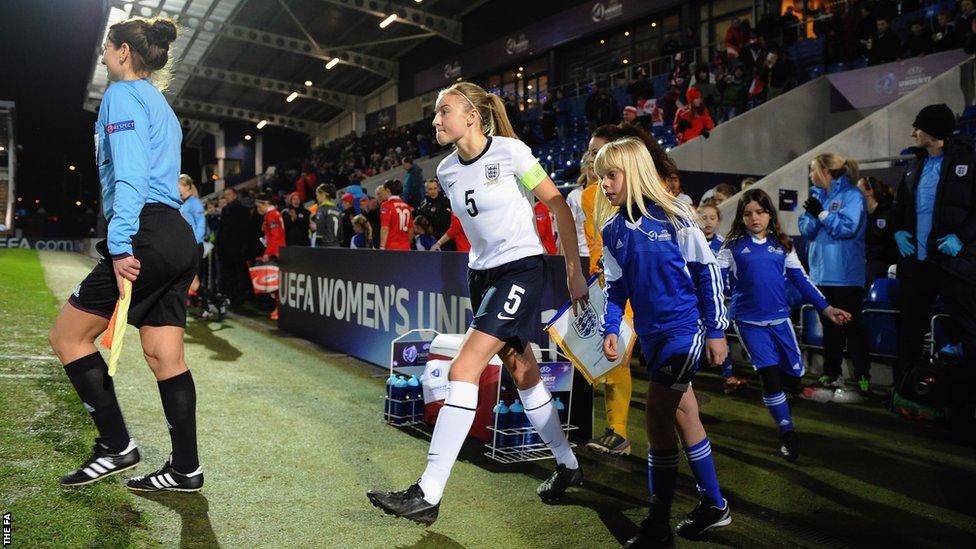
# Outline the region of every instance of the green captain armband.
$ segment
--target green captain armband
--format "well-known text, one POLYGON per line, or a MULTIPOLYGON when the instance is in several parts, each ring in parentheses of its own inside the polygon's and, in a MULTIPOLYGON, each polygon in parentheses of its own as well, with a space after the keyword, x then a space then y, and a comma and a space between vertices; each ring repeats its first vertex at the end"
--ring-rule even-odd
POLYGON ((537 161, 529 170, 522 174, 519 178, 520 183, 528 190, 532 191, 547 177, 547 173, 537 161))

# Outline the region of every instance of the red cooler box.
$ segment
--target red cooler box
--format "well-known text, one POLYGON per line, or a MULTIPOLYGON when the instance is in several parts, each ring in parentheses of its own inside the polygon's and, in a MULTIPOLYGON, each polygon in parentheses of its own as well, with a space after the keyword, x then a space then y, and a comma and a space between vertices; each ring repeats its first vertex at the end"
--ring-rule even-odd
MULTIPOLYGON (((492 423, 491 412, 497 401, 498 389, 502 364, 497 355, 490 360, 479 381, 479 399, 474 421, 469 434, 485 443, 492 439, 488 428, 492 423)), ((439 383, 446 386, 450 363, 456 355, 464 336, 463 334, 438 334, 431 344, 428 356, 428 366, 425 376, 425 383, 439 383)), ((424 421, 433 426, 445 400, 437 400, 425 404, 424 421)))

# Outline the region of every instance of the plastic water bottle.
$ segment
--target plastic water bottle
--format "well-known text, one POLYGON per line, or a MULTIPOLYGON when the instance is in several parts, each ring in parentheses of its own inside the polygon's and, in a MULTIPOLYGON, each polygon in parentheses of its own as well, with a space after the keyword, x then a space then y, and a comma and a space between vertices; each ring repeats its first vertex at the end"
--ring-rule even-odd
POLYGON ((557 412, 561 425, 566 425, 567 421, 567 412, 565 404, 561 402, 560 398, 556 397, 553 405, 557 412))
POLYGON ((420 382, 416 376, 412 376, 408 381, 408 396, 410 409, 409 410, 410 420, 413 421, 417 420, 419 415, 422 415, 423 408, 422 407, 423 399, 422 390, 420 382))
POLYGON ((493 436, 493 444, 496 449, 508 447, 510 444, 510 436, 496 432, 499 430, 504 430, 509 428, 510 424, 510 412, 508 407, 503 400, 498 402, 492 411, 493 413, 494 427, 496 431, 493 436))
POLYGON ((395 375, 391 374, 387 379, 385 383, 386 395, 384 409, 384 419, 390 422, 391 418, 392 409, 393 387, 397 380, 395 375))
POLYGON ((391 407, 393 418, 393 423, 398 424, 402 424, 405 420, 404 416, 409 412, 407 400, 408 394, 408 381, 400 375, 393 386, 392 396, 393 402, 391 407))
MULTIPOLYGON (((524 429, 528 423, 527 417, 524 412, 524 407, 517 398, 509 408, 509 423, 511 429, 524 429)), ((510 445, 516 447, 528 444, 527 438, 527 434, 512 435, 510 445)))

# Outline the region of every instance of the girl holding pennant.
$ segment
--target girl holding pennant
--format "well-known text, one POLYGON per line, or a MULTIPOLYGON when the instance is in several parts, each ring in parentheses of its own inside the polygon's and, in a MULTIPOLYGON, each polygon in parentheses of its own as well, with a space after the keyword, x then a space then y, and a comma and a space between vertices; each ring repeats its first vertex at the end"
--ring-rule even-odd
MULTIPOLYGON (((603 328, 605 354, 610 361, 618 357, 618 332, 625 304, 628 298, 634 310, 634 323, 650 374, 647 402, 649 511, 638 536, 628 541, 625 547, 668 546, 674 540, 669 521, 677 477, 678 453, 675 431, 677 414, 687 414, 679 408, 696 372, 703 350, 714 367, 721 364, 729 352, 723 333, 728 324, 722 293, 722 277, 714 256, 698 224, 696 212, 669 193, 643 140, 628 137, 603 146, 593 164, 609 203, 616 211, 602 228, 606 302, 603 328)), ((703 428, 698 433, 682 428, 685 451, 698 485, 701 502, 678 527, 681 534, 697 534, 731 523, 730 506, 721 494, 708 439, 703 428)))
POLYGON ((101 182, 103 211, 108 223, 108 238, 97 246, 103 258, 70 297, 50 332, 50 343, 99 432, 91 457, 76 470, 61 478, 63 486, 85 485, 135 467, 140 461, 139 451, 129 435, 116 396, 112 379, 126 322, 138 328, 145 357, 156 378, 172 442, 172 457, 155 473, 130 479, 126 485, 133 490, 199 491, 204 481, 197 454, 194 381, 184 361, 183 342, 186 315, 185 298, 197 268, 198 254, 193 231, 180 214, 181 199, 178 187, 182 133, 179 121, 156 85, 164 89, 168 74, 169 46, 177 37, 177 26, 170 20, 133 18, 110 26, 102 58, 112 82, 104 94, 95 126, 95 154, 101 182), (97 336, 105 331, 114 312, 112 364, 108 366, 93 344, 97 336))
POLYGON ((545 279, 542 245, 535 228, 532 195, 544 202, 554 214, 563 243, 570 296, 574 303, 586 301, 587 289, 581 270, 575 226, 569 206, 526 145, 517 139, 507 117, 502 99, 471 83, 459 82, 439 92, 433 123, 439 144, 454 144, 455 150, 438 165, 437 175, 470 242, 468 279, 474 319, 450 368, 448 394, 433 432, 425 470, 419 481, 400 492, 372 490, 366 494, 373 504, 388 513, 428 525, 436 520, 443 491, 457 456, 474 420, 481 374, 492 356, 497 354, 512 374, 531 424, 556 457, 557 469, 536 491, 545 502, 561 497, 569 487, 582 484, 581 468, 563 431, 551 394, 544 385, 529 341, 539 334, 540 305, 545 279))

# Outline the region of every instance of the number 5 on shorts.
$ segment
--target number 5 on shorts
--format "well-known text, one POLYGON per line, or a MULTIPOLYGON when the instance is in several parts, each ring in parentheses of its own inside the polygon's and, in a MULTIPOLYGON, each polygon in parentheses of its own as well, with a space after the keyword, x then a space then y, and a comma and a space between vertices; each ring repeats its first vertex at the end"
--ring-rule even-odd
POLYGON ((521 303, 522 296, 525 292, 525 289, 517 285, 513 284, 507 299, 503 307, 504 311, 513 316, 517 311, 521 303))

